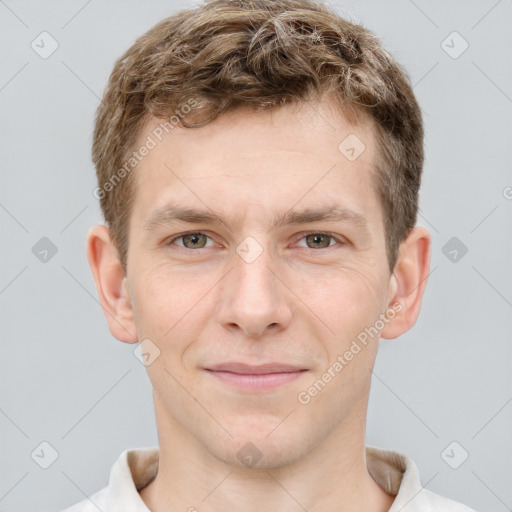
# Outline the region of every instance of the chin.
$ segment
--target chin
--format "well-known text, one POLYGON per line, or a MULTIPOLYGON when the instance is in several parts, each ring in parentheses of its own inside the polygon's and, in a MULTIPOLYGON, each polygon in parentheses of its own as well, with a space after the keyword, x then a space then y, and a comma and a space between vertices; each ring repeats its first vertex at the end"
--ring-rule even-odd
POLYGON ((208 449, 213 456, 224 463, 241 468, 260 469, 269 469, 282 467, 293 463, 301 459, 313 446, 313 440, 305 425, 300 425, 300 431, 296 430, 298 425, 291 423, 287 425, 288 419, 283 422, 283 417, 276 421, 276 417, 264 418, 260 416, 256 419, 252 418, 238 421, 228 429, 232 437, 224 436, 222 442, 211 442, 208 449))

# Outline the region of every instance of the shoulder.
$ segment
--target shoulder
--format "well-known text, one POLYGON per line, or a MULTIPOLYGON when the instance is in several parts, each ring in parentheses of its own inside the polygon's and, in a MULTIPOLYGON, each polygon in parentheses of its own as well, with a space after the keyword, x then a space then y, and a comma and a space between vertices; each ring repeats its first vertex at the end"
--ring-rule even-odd
POLYGON ((367 467, 370 474, 378 484, 388 493, 396 497, 389 512, 477 512, 466 505, 435 493, 423 487, 417 465, 410 457, 394 450, 389 450, 367 445, 366 447, 367 467))
POLYGON ((155 477, 158 470, 159 451, 158 447, 145 447, 141 448, 124 450, 116 460, 111 468, 107 486, 79 502, 60 512, 96 512, 117 510, 122 511, 135 510, 149 512, 137 491, 146 485, 155 477))

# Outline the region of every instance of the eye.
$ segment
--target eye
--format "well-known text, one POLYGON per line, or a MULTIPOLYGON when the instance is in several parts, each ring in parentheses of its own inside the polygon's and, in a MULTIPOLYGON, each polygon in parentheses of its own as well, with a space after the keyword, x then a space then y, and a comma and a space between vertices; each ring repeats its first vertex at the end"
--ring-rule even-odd
MULTIPOLYGON (((202 232, 188 232, 176 236, 166 242, 165 245, 176 245, 190 250, 206 248, 209 239, 211 242, 210 246, 215 245, 209 236, 202 232), (178 241, 183 243, 177 243, 178 241)), ((312 232, 304 234, 300 241, 305 240, 306 242, 306 246, 302 245, 302 247, 313 249, 322 249, 331 247, 337 243, 343 245, 348 242, 342 237, 336 236, 331 233, 325 232, 312 232)))
POLYGON ((206 247, 207 239, 210 239, 205 233, 199 232, 189 232, 177 236, 169 240, 165 245, 171 245, 178 241, 183 241, 183 245, 179 244, 175 244, 181 247, 188 249, 200 249, 206 247))
POLYGON ((306 233, 301 240, 306 240, 306 248, 321 249, 330 247, 336 243, 332 244, 329 242, 338 242, 342 245, 346 243, 346 242, 343 238, 332 235, 334 234, 323 232, 313 232, 309 233, 306 233))

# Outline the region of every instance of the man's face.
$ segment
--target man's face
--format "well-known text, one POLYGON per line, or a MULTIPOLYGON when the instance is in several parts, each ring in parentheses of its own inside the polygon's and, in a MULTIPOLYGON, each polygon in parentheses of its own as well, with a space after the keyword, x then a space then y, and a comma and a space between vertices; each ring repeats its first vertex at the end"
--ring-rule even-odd
POLYGON ((298 460, 331 436, 355 435, 349 429, 361 427, 365 420, 371 373, 378 346, 378 335, 369 339, 351 359, 343 358, 361 332, 375 325, 379 315, 387 311, 392 294, 385 243, 383 213, 372 184, 372 166, 377 154, 372 130, 367 125, 352 126, 325 102, 255 114, 240 110, 198 129, 176 128, 160 142, 151 134, 160 121, 148 125, 138 139, 143 143, 149 134, 158 144, 137 166, 137 190, 130 224, 127 281, 132 300, 135 329, 140 341, 149 339, 161 353, 147 368, 152 383, 159 427, 183 433, 187 439, 216 458, 236 465, 246 456, 260 458, 260 466, 273 467, 298 460), (222 223, 197 219, 175 220, 161 213, 174 206, 220 216, 222 223), (302 212, 332 211, 336 208, 343 213, 339 218, 293 223, 286 222, 286 215, 302 212), (352 133, 367 147, 355 161, 349 143, 338 147, 352 133), (330 369, 331 378, 313 393, 307 390, 330 369), (340 357, 345 361, 341 370, 334 364, 340 357), (259 370, 263 375, 245 375, 259 370))

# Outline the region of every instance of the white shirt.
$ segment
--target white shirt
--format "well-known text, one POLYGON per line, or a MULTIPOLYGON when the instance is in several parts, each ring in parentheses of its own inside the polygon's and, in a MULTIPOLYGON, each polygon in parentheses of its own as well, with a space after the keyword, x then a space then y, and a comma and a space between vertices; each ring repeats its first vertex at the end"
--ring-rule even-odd
MULTIPOLYGON (((396 451, 386 450, 366 445, 366 459, 368 471, 379 486, 389 494, 396 496, 389 512, 476 512, 462 503, 438 495, 422 487, 417 466, 410 458, 396 451)), ((112 466, 108 486, 62 512, 98 512, 98 509, 104 512, 150 512, 138 492, 153 480, 158 471, 159 449, 154 447, 124 451, 112 466)))

